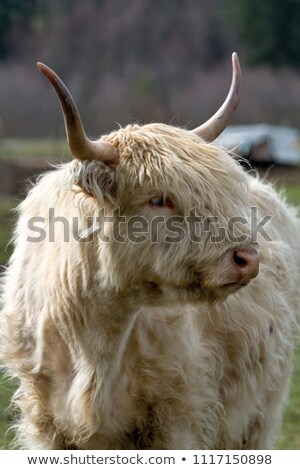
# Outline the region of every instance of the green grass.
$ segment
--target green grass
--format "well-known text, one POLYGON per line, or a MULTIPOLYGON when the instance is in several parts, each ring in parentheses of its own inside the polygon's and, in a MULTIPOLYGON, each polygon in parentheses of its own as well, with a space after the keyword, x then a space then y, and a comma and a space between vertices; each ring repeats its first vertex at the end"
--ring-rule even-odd
POLYGON ((283 424, 281 434, 277 442, 277 449, 300 449, 300 348, 298 348, 296 352, 295 359, 295 363, 289 399, 284 414, 283 424))
POLYGON ((11 238, 14 215, 12 209, 16 206, 18 202, 16 198, 6 198, 4 199, 0 199, 0 265, 2 266, 6 264, 10 256, 12 250, 12 246, 8 243, 11 238))
POLYGON ((10 405, 11 397, 13 392, 16 387, 14 382, 6 378, 2 372, 0 372, 0 449, 8 449, 11 442, 14 437, 14 432, 10 428, 14 422, 13 414, 10 409, 10 405))
POLYGON ((300 205, 300 185, 298 186, 287 186, 285 189, 286 195, 288 200, 292 203, 296 205, 300 205))
POLYGON ((4 159, 23 159, 21 160, 36 158, 42 158, 51 160, 56 159, 60 160, 60 159, 69 157, 70 153, 68 149, 66 139, 57 139, 55 140, 42 138, 44 139, 0 139, 0 161, 4 159))

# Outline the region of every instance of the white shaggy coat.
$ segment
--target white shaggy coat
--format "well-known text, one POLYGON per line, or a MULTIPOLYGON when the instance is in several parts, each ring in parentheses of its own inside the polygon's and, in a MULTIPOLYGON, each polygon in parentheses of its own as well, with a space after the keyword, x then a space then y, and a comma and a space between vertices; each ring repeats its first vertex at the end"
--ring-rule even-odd
MULTIPOLYGON (((246 174, 236 162, 221 149, 201 141, 184 130, 157 124, 142 127, 130 126, 106 137, 121 153, 121 163, 114 168, 98 162, 73 162, 41 178, 20 207, 15 236, 15 250, 3 281, 1 324, 1 355, 9 370, 21 382, 14 401, 22 410, 18 430, 19 446, 35 449, 267 449, 273 447, 288 389, 292 368, 294 343, 299 324, 300 224, 296 214, 270 186, 246 174), (186 215, 190 207, 197 207, 202 214, 218 216, 223 222, 235 215, 247 214, 250 206, 257 207, 260 215, 273 215, 266 228, 273 241, 258 239, 261 257, 260 274, 250 284, 225 298, 217 289, 225 282, 226 272, 222 254, 235 245, 227 241, 217 244, 202 243, 196 246, 187 241, 167 249, 160 238, 154 246, 101 242, 98 237, 88 244, 72 239, 63 241, 62 222, 55 241, 27 242, 29 217, 49 217, 49 207, 55 208, 57 216, 78 217, 81 231, 87 228, 87 217, 103 206, 109 215, 116 204, 125 215, 140 214, 149 218, 154 217, 148 206, 149 198, 167 194, 176 201, 176 213, 186 215), (191 289, 196 271, 201 273, 202 287, 191 289)), ((249 226, 240 228, 249 238, 249 226)))

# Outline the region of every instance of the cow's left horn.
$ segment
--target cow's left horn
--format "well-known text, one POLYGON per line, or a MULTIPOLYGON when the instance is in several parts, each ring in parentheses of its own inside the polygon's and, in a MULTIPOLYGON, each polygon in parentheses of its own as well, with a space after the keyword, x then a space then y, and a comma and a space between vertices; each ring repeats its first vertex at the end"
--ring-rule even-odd
POLYGON ((88 138, 84 130, 77 107, 71 94, 65 85, 52 69, 39 62, 37 64, 38 70, 44 74, 49 79, 55 90, 60 100, 64 118, 67 137, 70 149, 73 156, 81 160, 96 159, 110 163, 118 161, 118 152, 112 144, 100 140, 96 141, 93 141, 88 138))
POLYGON ((233 52, 232 57, 232 62, 233 72, 231 86, 229 92, 225 101, 219 109, 210 119, 200 126, 191 131, 196 134, 207 142, 211 142, 219 136, 229 123, 238 105, 240 100, 241 78, 241 71, 237 54, 233 52))

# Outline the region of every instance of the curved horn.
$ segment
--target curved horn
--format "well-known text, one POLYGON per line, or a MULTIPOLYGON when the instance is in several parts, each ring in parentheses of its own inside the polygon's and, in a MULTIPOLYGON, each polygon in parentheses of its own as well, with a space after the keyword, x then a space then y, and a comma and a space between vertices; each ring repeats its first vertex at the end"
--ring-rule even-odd
POLYGON ((191 131, 196 134, 207 142, 211 142, 219 136, 229 123, 238 105, 240 100, 241 78, 241 71, 237 54, 234 52, 232 55, 232 64, 233 70, 231 86, 229 92, 225 101, 219 109, 208 121, 191 131))
POLYGON ((72 96, 65 85, 52 69, 42 63, 38 62, 37 65, 38 70, 48 78, 53 86, 59 98, 63 113, 67 137, 70 150, 73 156, 81 160, 91 159, 90 160, 96 159, 110 163, 118 160, 118 156, 117 151, 113 145, 107 142, 97 141, 91 141, 87 136, 84 130, 76 105, 72 96))

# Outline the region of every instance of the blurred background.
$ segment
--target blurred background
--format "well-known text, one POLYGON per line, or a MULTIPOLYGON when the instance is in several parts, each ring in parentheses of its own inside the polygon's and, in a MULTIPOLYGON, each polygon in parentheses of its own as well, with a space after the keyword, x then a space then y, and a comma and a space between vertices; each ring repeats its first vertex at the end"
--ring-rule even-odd
MULTIPOLYGON (((222 144, 238 149, 238 153, 248 159, 270 178, 286 190, 287 197, 295 204, 300 203, 300 136, 300 0, 33 0, 1 0, 0 5, 0 265, 5 266, 10 254, 9 242, 13 221, 12 209, 23 196, 28 179, 48 167, 50 163, 66 160, 69 156, 65 143, 63 119, 58 101, 49 83, 36 69, 36 62, 41 61, 53 68, 63 79, 73 94, 90 137, 95 138, 119 126, 134 122, 160 121, 188 127, 195 127, 212 115, 224 100, 229 88, 231 77, 231 52, 238 51, 243 73, 243 87, 242 100, 233 124, 221 139, 222 144)), ((286 409, 283 430, 278 442, 278 448, 300 449, 300 355, 298 351, 291 395, 286 409)), ((13 419, 7 407, 14 384, 3 378, 0 391, 0 448, 7 448, 13 435, 8 429, 13 419)))

